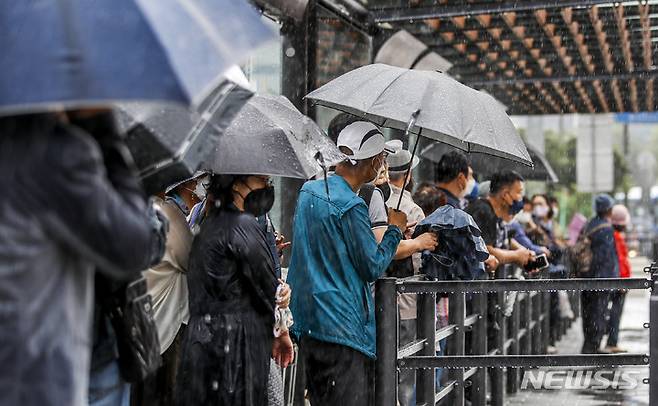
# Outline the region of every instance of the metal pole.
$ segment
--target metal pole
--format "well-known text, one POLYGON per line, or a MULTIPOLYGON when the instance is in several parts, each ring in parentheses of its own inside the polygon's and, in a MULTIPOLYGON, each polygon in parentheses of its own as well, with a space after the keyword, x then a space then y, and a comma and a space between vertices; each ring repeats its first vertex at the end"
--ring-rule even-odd
POLYGON ((550 339, 550 292, 541 292, 542 306, 542 311, 543 319, 541 324, 542 334, 542 346, 541 349, 543 354, 547 352, 550 339))
MULTIPOLYGON (((630 164, 629 147, 629 126, 626 122, 623 127, 623 155, 625 160, 627 164, 630 164)), ((624 182, 624 204, 627 208, 629 203, 628 198, 629 188, 624 182)))
POLYGON ((375 401, 377 406, 397 406, 397 343, 398 319, 396 278, 382 278, 376 281, 375 293, 376 341, 377 351, 375 389, 375 401))
POLYGON ((653 288, 650 298, 650 321, 649 325, 650 331, 650 358, 649 381, 650 389, 649 404, 658 404, 658 273, 652 273, 653 288))
MULTIPOLYGON (((447 348, 448 355, 465 355, 465 329, 464 325, 465 311, 465 293, 457 293, 450 296, 449 303, 449 324, 455 325, 455 332, 450 336, 447 348)), ((460 406, 464 405, 464 369, 450 369, 449 374, 450 380, 454 380, 455 384, 452 396, 452 401, 451 405, 460 406)))
POLYGON ((534 324, 532 330, 532 354, 536 355, 541 353, 541 322, 540 324, 541 307, 540 292, 534 292, 535 296, 531 298, 532 314, 532 323, 534 324))
MULTIPOLYGON (((517 294, 517 299, 514 304, 513 312, 509 320, 508 329, 510 337, 513 340, 508 350, 508 354, 515 355, 520 355, 520 344, 518 336, 520 328, 520 305, 517 294)), ((518 392, 519 369, 517 368, 507 368, 507 392, 511 394, 518 392)))
MULTIPOLYGON (((498 351, 498 355, 505 355, 505 318, 503 312, 505 292, 498 292, 494 295, 495 299, 495 311, 494 340, 495 347, 498 351)), ((504 396, 505 392, 504 383, 504 369, 500 368, 492 368, 492 377, 491 400, 493 406, 504 406, 504 396)), ((508 266, 498 268, 496 272, 496 279, 503 279, 507 277, 508 271, 508 266)))
MULTIPOLYGON (((487 353, 487 293, 476 293, 473 298, 473 311, 478 314, 478 318, 476 322, 473 326, 472 335, 472 344, 471 346, 473 355, 483 355, 487 353)), ((471 395, 471 403, 476 406, 485 406, 487 391, 486 380, 487 368, 479 368, 472 378, 471 395)))
MULTIPOLYGON (((417 339, 426 339, 424 348, 420 351, 420 355, 432 356, 436 356, 436 325, 435 321, 436 305, 436 294, 419 294, 417 297, 417 339)), ((434 405, 435 393, 435 368, 417 370, 417 391, 416 389, 417 404, 434 405)))

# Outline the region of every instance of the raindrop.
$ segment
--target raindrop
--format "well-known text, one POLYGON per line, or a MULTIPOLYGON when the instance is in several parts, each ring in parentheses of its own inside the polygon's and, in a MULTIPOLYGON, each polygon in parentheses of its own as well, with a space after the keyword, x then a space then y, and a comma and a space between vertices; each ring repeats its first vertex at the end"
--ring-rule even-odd
POLYGON ((285 52, 286 56, 290 58, 294 57, 296 53, 296 50, 292 47, 288 47, 285 52))
POLYGON ((228 343, 227 342, 224 346, 224 353, 227 354, 230 352, 230 348, 228 343))
POLYGON ((210 323, 212 319, 210 314, 205 314, 204 317, 204 321, 207 325, 208 324, 210 323))
POLYGON ((219 387, 219 385, 218 381, 214 380, 212 382, 212 386, 211 386, 213 391, 218 391, 219 387))

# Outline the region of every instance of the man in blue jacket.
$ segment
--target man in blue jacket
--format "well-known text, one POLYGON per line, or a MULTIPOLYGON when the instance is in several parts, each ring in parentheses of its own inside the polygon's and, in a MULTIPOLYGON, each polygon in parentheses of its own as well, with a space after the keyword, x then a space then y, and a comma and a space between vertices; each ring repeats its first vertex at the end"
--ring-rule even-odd
MULTIPOLYGON (((594 207, 595 205, 596 216, 592 218, 583 232, 588 234, 591 242, 592 259, 589 274, 582 277, 599 278, 614 278, 619 277, 619 268, 613 231, 610 220, 614 199, 605 193, 596 197, 594 207)), ((601 341, 607 326, 606 319, 609 296, 608 292, 588 291, 583 291, 581 295, 584 341, 582 353, 598 353, 601 341)))
POLYGON ((349 159, 335 167, 337 172, 326 180, 311 181, 305 184, 300 193, 294 221, 292 252, 288 281, 294 292, 290 307, 296 321, 291 331, 299 342, 300 356, 306 368, 307 385, 313 405, 367 405, 370 401, 375 353, 375 327, 373 297, 368 286, 384 273, 393 258, 406 226, 406 214, 389 210, 389 226, 378 245, 372 232, 366 204, 356 193, 362 185, 376 178, 383 168, 385 157, 385 144, 383 135, 373 124, 361 121, 346 126, 339 135, 337 145, 349 159))

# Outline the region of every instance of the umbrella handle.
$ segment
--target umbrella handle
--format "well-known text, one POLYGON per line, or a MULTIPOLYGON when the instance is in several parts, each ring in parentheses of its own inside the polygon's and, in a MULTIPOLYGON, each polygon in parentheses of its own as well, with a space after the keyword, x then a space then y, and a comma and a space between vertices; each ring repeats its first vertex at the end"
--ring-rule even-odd
POLYGON ((318 162, 320 165, 323 172, 326 191, 328 200, 331 201, 330 198, 328 182, 327 177, 327 169, 322 153, 318 151, 315 157, 318 162))
MULTIPOLYGON (((414 157, 415 157, 420 138, 420 134, 418 134, 413 148, 412 153, 411 159, 404 178, 403 179, 403 185, 397 205, 396 210, 400 211, 399 210, 404 191, 407 185, 407 183, 411 169, 414 157)), ((419 115, 422 110, 418 109, 412 114, 408 123, 407 127, 405 131, 405 137, 408 137, 411 132, 411 130, 415 124, 419 115)))

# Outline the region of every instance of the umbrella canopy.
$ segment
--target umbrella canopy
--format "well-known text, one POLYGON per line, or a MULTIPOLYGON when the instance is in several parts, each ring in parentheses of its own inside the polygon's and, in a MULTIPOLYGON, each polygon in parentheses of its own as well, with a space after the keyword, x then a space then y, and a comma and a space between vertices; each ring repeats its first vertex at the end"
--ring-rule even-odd
POLYGON ((513 124, 499 103, 490 96, 462 84, 448 76, 438 72, 412 70, 380 64, 373 64, 356 69, 339 77, 305 96, 321 105, 344 111, 362 117, 384 127, 406 130, 413 114, 419 111, 414 125, 409 128, 410 132, 448 144, 468 152, 482 152, 532 165, 531 159, 513 124))
POLYGON ((250 90, 244 88, 229 80, 225 80, 202 102, 199 112, 193 111, 178 105, 170 104, 138 102, 126 103, 118 105, 118 118, 120 130, 126 134, 126 142, 135 160, 145 190, 151 194, 160 192, 173 183, 192 176, 213 149, 223 131, 228 127, 232 120, 253 94, 250 90))
MULTIPOLYGON (((486 174, 492 174, 507 169, 515 170, 528 180, 546 181, 548 182, 557 183, 559 180, 555 172, 545 156, 530 144, 526 144, 528 152, 535 166, 531 167, 510 160, 479 153, 474 153, 469 155, 471 166, 475 172, 486 174)), ((438 143, 433 143, 423 149, 420 153, 421 157, 437 163, 445 153, 455 149, 449 145, 438 143)))
POLYGON ((0 1, 0 114, 10 114, 56 108, 68 108, 104 105, 112 101, 153 100, 177 102, 187 105, 203 100, 221 79, 221 75, 228 67, 241 61, 251 50, 273 38, 274 32, 264 25, 256 11, 243 0, 128 0, 118 1, 63 0, 55 1, 38 0, 34 1, 0 1))
POLYGON ((214 151, 202 168, 220 174, 229 174, 244 175, 248 174, 281 176, 295 178, 308 179, 318 174, 321 169, 319 162, 323 161, 326 166, 334 165, 346 158, 332 142, 312 120, 304 115, 284 96, 272 96, 258 95, 251 98, 216 144, 214 151))

